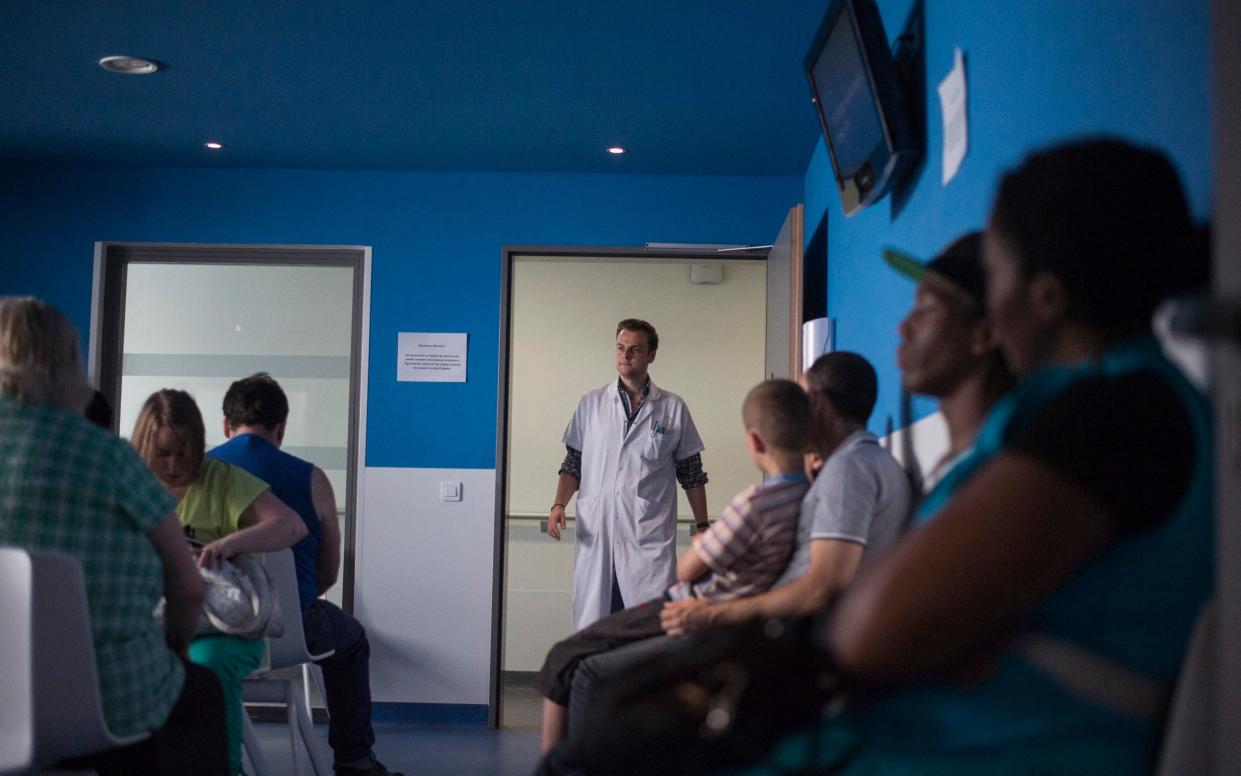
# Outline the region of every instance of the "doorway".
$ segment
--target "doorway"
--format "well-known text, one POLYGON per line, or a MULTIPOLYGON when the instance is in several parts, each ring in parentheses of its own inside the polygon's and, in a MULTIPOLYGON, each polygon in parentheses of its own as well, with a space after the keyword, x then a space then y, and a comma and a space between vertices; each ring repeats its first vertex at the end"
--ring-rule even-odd
MULTIPOLYGON (((574 544, 574 503, 569 503, 569 527, 560 543, 548 538, 546 519, 564 449, 560 437, 581 395, 615 379, 613 348, 616 321, 633 316, 650 321, 660 332, 659 356, 650 369, 654 383, 685 398, 706 446, 703 457, 708 475, 708 512, 717 515, 731 496, 755 478, 743 446, 738 412, 746 391, 765 377, 767 296, 766 249, 747 251, 678 251, 511 248, 505 251, 500 407, 497 461, 497 593, 492 724, 504 727, 537 728, 539 699, 531 683, 549 646, 570 633, 570 597, 574 544)), ((678 507, 678 551, 688 548, 693 521, 683 494, 678 507)))
POLYGON ((267 372, 280 382, 291 404, 284 449, 323 468, 336 493, 342 540, 341 580, 325 596, 347 611, 352 611, 360 439, 365 420, 364 387, 365 292, 369 276, 369 248, 118 244, 97 244, 89 365, 90 377, 114 408, 114 430, 128 438, 146 396, 162 388, 179 388, 194 396, 203 415, 208 449, 223 442, 221 402, 233 380, 258 372, 267 372))

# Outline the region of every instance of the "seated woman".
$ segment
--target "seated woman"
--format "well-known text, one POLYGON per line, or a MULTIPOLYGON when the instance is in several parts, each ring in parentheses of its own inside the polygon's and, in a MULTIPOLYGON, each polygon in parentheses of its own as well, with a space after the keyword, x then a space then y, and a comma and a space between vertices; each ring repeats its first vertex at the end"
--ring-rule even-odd
POLYGON ((884 688, 844 717, 785 742, 775 759, 786 765, 813 756, 815 768, 840 765, 850 773, 1147 773, 1152 767, 1167 698, 1195 622, 1213 586, 1213 453, 1207 403, 1164 356, 1150 332, 1152 310, 1174 287, 1178 264, 1192 260, 1190 217, 1177 174, 1164 155, 1115 140, 1089 140, 1059 146, 1030 156, 1000 182, 984 241, 988 308, 1006 357, 1022 380, 995 409, 980 432, 974 456, 942 480, 909 536, 845 595, 828 627, 827 644, 842 672, 864 687, 884 688))
POLYGON ((201 612, 203 587, 172 510, 174 501, 124 441, 87 421, 80 413, 91 395, 81 376, 77 333, 62 313, 35 298, 0 298, 0 503, 0 544, 69 553, 80 561, 84 575, 105 722, 114 735, 154 734, 139 744, 75 762, 106 773, 222 774, 226 767, 223 703, 218 682, 208 670, 183 662, 201 612), (151 613, 162 595, 166 598, 165 630, 161 632, 151 613))
MULTIPOLYGON (((202 416, 193 398, 185 391, 165 389, 152 394, 143 405, 136 422, 132 442, 141 457, 176 500, 175 513, 188 539, 204 544, 198 555, 198 565, 213 566, 238 554, 266 552, 288 548, 306 535, 306 526, 295 513, 270 493, 269 485, 245 471, 204 455, 205 433, 202 416)), ((242 680, 261 663, 265 647, 263 639, 249 639, 228 635, 212 635, 195 639, 189 646, 189 659, 214 671, 224 690, 228 741, 229 765, 233 774, 241 773, 242 703, 242 680)))

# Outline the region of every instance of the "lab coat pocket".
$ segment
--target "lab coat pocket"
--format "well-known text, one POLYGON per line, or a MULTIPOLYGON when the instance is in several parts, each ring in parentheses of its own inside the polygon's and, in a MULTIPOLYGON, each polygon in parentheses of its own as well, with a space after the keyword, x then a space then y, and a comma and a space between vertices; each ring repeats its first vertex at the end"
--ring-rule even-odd
POLYGON ((585 496, 579 493, 576 500, 575 532, 578 541, 589 540, 596 534, 599 523, 597 499, 593 496, 585 496))
POLYGON ((669 515, 661 501, 634 496, 636 537, 642 547, 664 545, 675 538, 675 515, 669 515))
POLYGON ((673 446, 671 435, 666 428, 662 432, 649 432, 641 453, 642 457, 651 465, 657 465, 665 460, 673 446))

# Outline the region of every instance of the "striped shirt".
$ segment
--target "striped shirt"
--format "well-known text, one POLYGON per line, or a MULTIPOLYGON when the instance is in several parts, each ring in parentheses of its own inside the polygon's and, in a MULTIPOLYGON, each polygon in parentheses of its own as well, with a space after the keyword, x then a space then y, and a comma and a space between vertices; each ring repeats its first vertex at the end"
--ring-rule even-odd
POLYGON ((0 398, 0 543, 36 550, 55 550, 72 555, 82 564, 104 715, 110 731, 120 736, 162 728, 185 679, 179 658, 168 648, 152 613, 163 592, 163 563, 147 535, 171 510, 175 501, 148 469, 129 444, 78 416, 60 409, 0 398))
POLYGON ((734 498, 720 517, 688 551, 697 553, 711 571, 706 577, 692 583, 680 582, 668 589, 668 597, 673 600, 695 597, 714 603, 756 595, 769 589, 782 573, 792 554, 797 533, 798 518, 802 500, 809 488, 809 482, 799 473, 768 478, 762 485, 749 487, 734 498))

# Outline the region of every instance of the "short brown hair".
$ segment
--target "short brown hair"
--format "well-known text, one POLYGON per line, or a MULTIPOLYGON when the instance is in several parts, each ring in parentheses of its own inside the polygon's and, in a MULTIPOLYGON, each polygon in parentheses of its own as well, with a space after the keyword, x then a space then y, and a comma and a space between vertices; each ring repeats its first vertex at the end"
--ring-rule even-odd
POLYGON ((648 349, 652 351, 658 350, 659 339, 658 335, 654 327, 648 322, 640 319, 632 318, 622 320, 617 324, 616 337, 623 331, 641 332, 646 334, 648 349))
POLYGON ((201 413, 193 397, 185 391, 173 389, 163 389, 152 394, 144 403, 136 421, 131 442, 148 467, 153 469, 156 451, 155 439, 160 429, 170 427, 181 442, 189 470, 197 477, 202 467, 205 448, 205 430, 201 413))
POLYGON ((767 445, 786 451, 800 453, 810 448, 812 441, 812 428, 811 411, 808 396, 795 382, 785 379, 770 379, 758 384, 748 394, 743 404, 742 417, 745 427, 757 433, 767 445))
POLYGON ((267 373, 260 372, 232 383, 225 395, 222 405, 223 414, 232 429, 244 426, 261 426, 273 432, 288 420, 289 408, 287 398, 277 381, 267 373))

